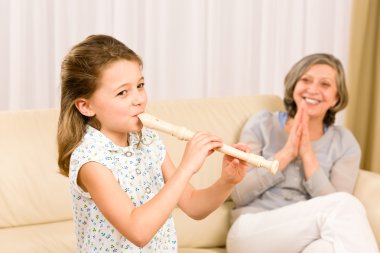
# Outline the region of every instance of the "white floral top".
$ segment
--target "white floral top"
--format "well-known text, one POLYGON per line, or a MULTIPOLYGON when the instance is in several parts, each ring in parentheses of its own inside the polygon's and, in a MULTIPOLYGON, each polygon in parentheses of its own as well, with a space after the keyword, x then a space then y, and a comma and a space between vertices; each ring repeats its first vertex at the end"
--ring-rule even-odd
POLYGON ((127 147, 121 147, 116 145, 99 131, 90 126, 87 126, 85 135, 80 145, 76 148, 71 157, 69 177, 73 203, 73 210, 77 241, 77 247, 79 252, 171 252, 177 252, 177 241, 174 223, 172 216, 165 223, 150 242, 142 248, 136 246, 120 234, 105 218, 96 206, 89 193, 83 191, 77 184, 77 178, 78 172, 83 165, 90 161, 97 162, 108 168, 113 174, 136 207, 141 206, 155 196, 160 190, 164 184, 161 168, 166 152, 164 145, 155 132, 150 129, 142 128, 142 141, 138 146, 139 138, 138 133, 129 133, 129 140, 130 145, 127 147))

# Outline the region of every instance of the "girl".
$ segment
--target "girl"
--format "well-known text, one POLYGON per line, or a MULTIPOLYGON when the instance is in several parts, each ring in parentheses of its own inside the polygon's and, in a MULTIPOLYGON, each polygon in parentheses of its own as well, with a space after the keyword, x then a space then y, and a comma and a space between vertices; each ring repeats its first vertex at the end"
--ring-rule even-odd
MULTIPOLYGON (((207 156, 222 145, 222 141, 217 137, 205 132, 199 132, 188 142, 179 166, 175 167, 157 134, 150 129, 143 128, 138 115, 144 112, 147 101, 142 72, 142 61, 133 51, 117 40, 109 36, 95 34, 72 48, 63 61, 61 69, 61 108, 57 135, 59 151, 58 163, 62 173, 69 177, 72 197, 78 252, 177 252, 177 241, 171 212, 178 205, 186 214, 195 219, 202 219, 217 208, 228 197, 234 186, 243 178, 247 165, 229 156, 224 156, 222 174, 219 180, 207 189, 196 190, 188 183, 191 176, 199 170, 207 156)), ((246 151, 245 146, 235 146, 240 149, 246 151)))

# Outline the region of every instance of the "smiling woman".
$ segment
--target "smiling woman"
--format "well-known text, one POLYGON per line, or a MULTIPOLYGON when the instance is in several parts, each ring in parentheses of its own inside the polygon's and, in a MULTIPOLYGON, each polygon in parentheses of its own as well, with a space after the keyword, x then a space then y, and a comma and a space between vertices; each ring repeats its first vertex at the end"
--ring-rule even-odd
POLYGON ((353 135, 345 128, 333 125, 336 113, 347 105, 348 97, 342 63, 330 54, 312 54, 303 58, 292 67, 285 79, 285 94, 284 101, 287 112, 262 112, 255 115, 246 123, 241 134, 240 142, 250 145, 254 153, 260 154, 268 159, 275 159, 279 161, 279 171, 273 176, 264 170, 254 169, 249 171, 243 181, 236 186, 232 194, 236 207, 232 212, 234 222, 228 234, 227 245, 228 252, 234 253, 275 252, 293 253, 298 252, 333 252, 337 253, 350 252, 378 252, 377 246, 362 205, 352 194, 358 176, 361 150, 353 135))
MULTIPOLYGON (((298 108, 302 108, 305 112, 305 114, 308 118, 309 124, 312 125, 312 121, 322 122, 328 110, 329 110, 335 106, 339 98, 337 93, 336 70, 328 65, 322 64, 317 64, 310 67, 303 76, 299 79, 293 92, 293 98, 298 108)), ((316 138, 311 138, 311 140, 319 139, 320 135, 316 138)), ((321 135, 324 132, 320 131, 321 135)))
MULTIPOLYGON (((284 102, 290 117, 295 117, 297 110, 297 105, 295 97, 299 90, 306 92, 309 90, 315 93, 313 96, 320 96, 321 101, 322 103, 322 97, 325 93, 331 100, 323 114, 322 120, 325 124, 330 125, 334 123, 336 113, 342 110, 347 106, 348 100, 348 93, 346 85, 344 69, 340 61, 334 57, 324 54, 316 54, 305 57, 292 67, 285 78, 285 89, 284 102)), ((309 93, 305 98, 311 98, 309 93)), ((297 99, 299 104, 301 99, 297 99)))

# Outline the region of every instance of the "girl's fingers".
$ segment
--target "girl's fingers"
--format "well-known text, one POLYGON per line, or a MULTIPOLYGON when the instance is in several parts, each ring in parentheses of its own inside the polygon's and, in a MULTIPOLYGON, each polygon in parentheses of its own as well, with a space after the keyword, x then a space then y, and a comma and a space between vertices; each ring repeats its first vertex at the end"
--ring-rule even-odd
POLYGON ((222 141, 220 138, 214 135, 212 135, 206 132, 197 132, 192 139, 192 142, 198 146, 205 146, 209 148, 207 149, 212 149, 216 148, 221 147, 223 142, 222 141))
POLYGON ((231 146, 233 146, 233 147, 247 153, 250 153, 251 152, 251 148, 249 146, 242 143, 238 143, 231 146))
POLYGON ((197 132, 189 142, 188 141, 187 147, 189 151, 195 155, 207 156, 211 155, 214 151, 215 149, 219 148, 223 145, 222 140, 218 137, 214 135, 212 135, 206 132, 197 132))

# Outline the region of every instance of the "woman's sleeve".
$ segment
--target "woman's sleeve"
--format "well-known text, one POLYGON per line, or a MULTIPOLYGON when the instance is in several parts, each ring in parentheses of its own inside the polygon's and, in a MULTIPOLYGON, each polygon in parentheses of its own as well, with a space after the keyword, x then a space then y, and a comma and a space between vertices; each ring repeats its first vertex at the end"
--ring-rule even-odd
MULTIPOLYGON (((249 204, 269 188, 285 180, 283 173, 278 171, 274 176, 264 168, 251 167, 242 181, 236 185, 231 195, 231 196, 237 207, 249 204)), ((262 150, 265 144, 265 136, 273 126, 273 115, 271 112, 263 111, 250 118, 245 125, 242 131, 239 142, 250 146, 251 152, 258 155, 262 155, 262 150)), ((265 157, 269 160, 273 160, 273 157, 265 157)))
POLYGON ((304 181, 304 185, 311 197, 315 197, 337 192, 344 192, 353 193, 354 188, 359 170, 361 155, 360 147, 353 135, 346 129, 340 128, 336 136, 339 140, 334 143, 335 147, 333 148, 340 150, 340 155, 334 162, 329 176, 320 168, 306 181, 304 181))

